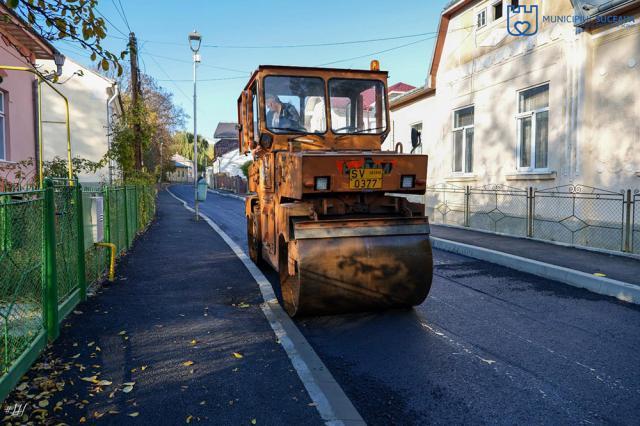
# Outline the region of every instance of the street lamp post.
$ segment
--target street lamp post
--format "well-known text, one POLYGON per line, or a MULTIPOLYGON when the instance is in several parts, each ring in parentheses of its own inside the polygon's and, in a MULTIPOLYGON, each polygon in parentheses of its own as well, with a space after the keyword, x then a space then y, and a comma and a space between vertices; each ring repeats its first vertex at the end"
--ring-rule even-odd
POLYGON ((197 75, 196 73, 197 65, 200 61, 199 49, 201 44, 201 35, 195 30, 189 34, 189 39, 190 47, 193 53, 193 119, 194 129, 193 133, 194 141, 194 200, 195 214, 196 222, 199 218, 198 193, 198 169, 197 160, 198 156, 197 135, 197 75))

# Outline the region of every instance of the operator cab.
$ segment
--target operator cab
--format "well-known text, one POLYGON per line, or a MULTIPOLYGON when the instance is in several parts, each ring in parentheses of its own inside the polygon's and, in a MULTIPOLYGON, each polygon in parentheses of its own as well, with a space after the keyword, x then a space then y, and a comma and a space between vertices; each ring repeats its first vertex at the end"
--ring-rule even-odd
POLYGON ((261 66, 254 74, 238 101, 239 115, 244 118, 241 122, 254 124, 240 128, 240 149, 243 154, 253 150, 290 150, 302 145, 304 150, 346 150, 353 149, 379 150, 388 133, 387 73, 376 70, 369 71, 275 66, 261 66))

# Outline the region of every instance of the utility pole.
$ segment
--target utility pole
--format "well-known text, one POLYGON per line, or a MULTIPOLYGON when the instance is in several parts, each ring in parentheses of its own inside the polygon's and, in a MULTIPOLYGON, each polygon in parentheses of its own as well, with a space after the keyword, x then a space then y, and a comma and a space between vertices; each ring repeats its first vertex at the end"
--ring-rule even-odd
POLYGON ((132 31, 129 36, 130 56, 132 102, 134 113, 133 132, 134 130, 134 150, 135 168, 138 172, 142 170, 142 142, 139 109, 140 88, 137 43, 137 39, 132 31))
POLYGON ((198 164, 197 113, 197 65, 201 60, 199 53, 201 42, 201 35, 195 30, 189 34, 189 39, 190 47, 193 53, 193 121, 194 129, 193 133, 194 141, 194 198, 195 218, 196 222, 199 218, 198 183, 198 164))

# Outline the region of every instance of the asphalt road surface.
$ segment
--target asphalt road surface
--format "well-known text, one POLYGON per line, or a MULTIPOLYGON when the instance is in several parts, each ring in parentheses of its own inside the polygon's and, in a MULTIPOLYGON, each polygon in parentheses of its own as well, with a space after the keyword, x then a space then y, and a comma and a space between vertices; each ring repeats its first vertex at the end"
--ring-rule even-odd
MULTIPOLYGON (((436 269, 432 290, 427 300, 413 310, 302 319, 295 322, 368 424, 481 423, 504 424, 638 424, 640 417, 640 307, 506 268, 434 249, 436 269)), ((246 224, 243 201, 209 193, 207 202, 201 204, 201 209, 246 250, 246 224)), ((171 190, 186 201, 194 199, 192 187, 176 186, 171 190)), ((277 275, 265 271, 273 285, 277 287, 277 275)))

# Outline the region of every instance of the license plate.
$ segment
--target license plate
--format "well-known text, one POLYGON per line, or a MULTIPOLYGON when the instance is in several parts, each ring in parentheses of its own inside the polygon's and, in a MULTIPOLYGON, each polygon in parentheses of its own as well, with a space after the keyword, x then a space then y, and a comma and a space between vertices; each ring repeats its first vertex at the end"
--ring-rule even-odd
POLYGON ((349 173, 349 189, 381 189, 383 181, 383 169, 351 169, 349 173))

